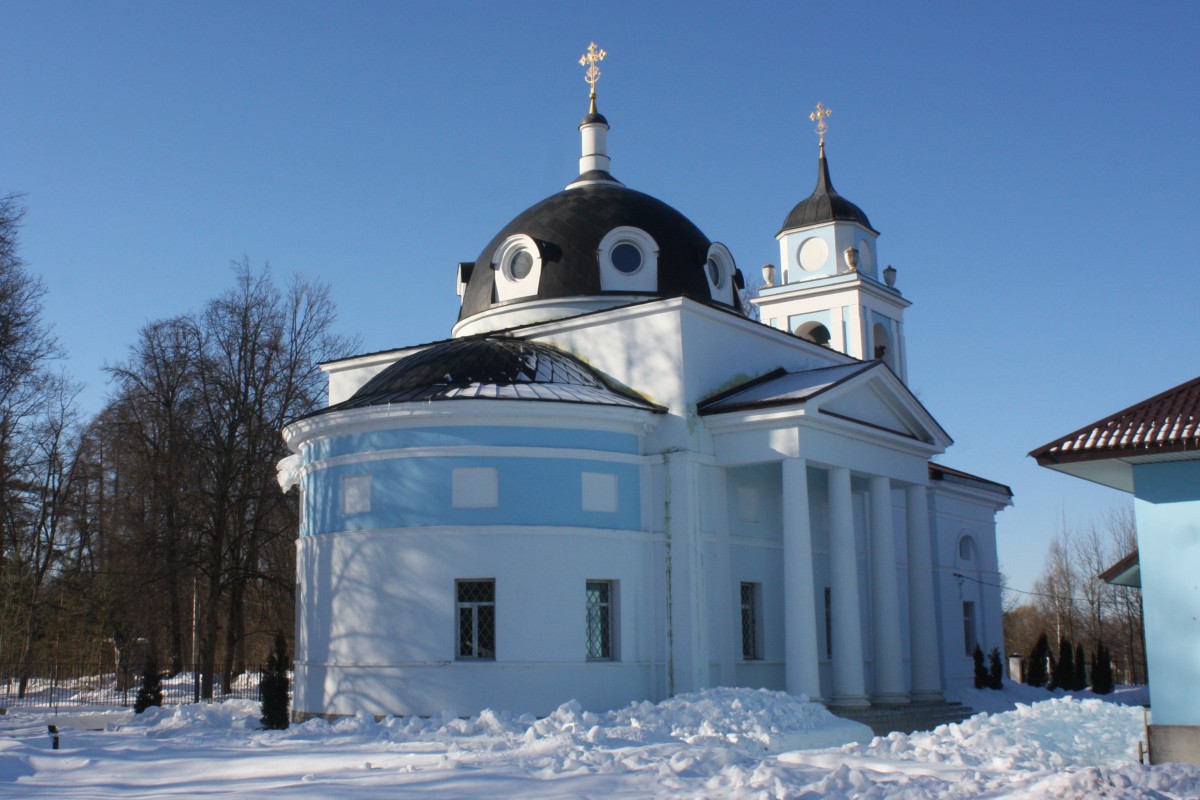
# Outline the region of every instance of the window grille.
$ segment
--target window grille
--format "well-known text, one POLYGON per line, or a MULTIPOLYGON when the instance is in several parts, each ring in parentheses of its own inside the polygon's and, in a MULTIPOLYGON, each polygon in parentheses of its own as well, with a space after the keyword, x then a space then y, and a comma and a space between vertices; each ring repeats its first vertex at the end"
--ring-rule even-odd
POLYGON ((831 587, 824 587, 824 606, 825 628, 825 653, 827 659, 832 659, 833 655, 832 646, 832 640, 831 587))
POLYGON ((973 601, 963 601, 963 621, 965 654, 969 656, 973 655, 976 644, 975 605, 973 601))
POLYGON ((759 643, 758 583, 741 583, 741 590, 742 656, 744 660, 757 660, 761 658, 759 643))
POLYGON ((613 604, 615 592, 613 583, 609 581, 586 581, 586 624, 587 656, 588 660, 610 660, 614 658, 613 645, 613 604))
POLYGON ((456 582, 457 595, 458 635, 457 658, 461 660, 495 660, 495 579, 481 580, 461 580, 456 582))

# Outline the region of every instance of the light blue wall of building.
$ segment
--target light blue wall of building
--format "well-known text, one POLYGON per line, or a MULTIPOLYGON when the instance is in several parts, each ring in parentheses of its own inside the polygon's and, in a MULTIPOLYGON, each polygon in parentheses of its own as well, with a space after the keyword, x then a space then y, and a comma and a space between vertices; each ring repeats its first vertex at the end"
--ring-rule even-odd
POLYGON ((408 448, 470 446, 549 447, 631 454, 639 453, 638 436, 614 432, 535 427, 447 426, 435 428, 393 429, 335 436, 318 440, 306 445, 304 450, 305 462, 310 463, 339 456, 408 448))
POLYGON ((1143 591, 1144 620, 1153 720, 1155 725, 1200 725, 1200 626, 1200 460, 1137 465, 1133 466, 1136 519, 1143 591))
POLYGON ((585 527, 607 529, 640 530, 640 466, 589 459, 549 459, 470 456, 395 458, 330 466, 313 472, 303 480, 305 515, 302 535, 317 535, 331 532, 438 526, 475 526, 504 525, 585 527), (492 508, 454 508, 452 501, 452 477, 454 468, 494 467, 497 471, 498 505, 492 508), (618 508, 616 512, 591 512, 582 510, 582 472, 612 473, 617 476, 618 508), (371 511, 344 515, 340 501, 341 479, 346 476, 371 475, 371 511))

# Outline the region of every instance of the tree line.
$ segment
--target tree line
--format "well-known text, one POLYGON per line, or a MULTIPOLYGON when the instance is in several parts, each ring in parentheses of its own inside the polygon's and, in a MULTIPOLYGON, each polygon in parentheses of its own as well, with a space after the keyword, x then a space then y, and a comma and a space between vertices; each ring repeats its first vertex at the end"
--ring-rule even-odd
POLYGON ((41 314, 45 285, 27 269, 18 253, 17 236, 23 209, 11 194, 0 201, 0 665, 23 677, 38 663, 113 665, 119 674, 136 676, 151 656, 174 673, 197 666, 202 696, 209 697, 247 667, 265 662, 277 632, 292 633, 298 497, 279 491, 274 465, 288 453, 279 433, 286 422, 322 407, 325 385, 318 363, 346 355, 356 343, 334 334, 335 308, 327 285, 294 278, 280 285, 268 269, 235 264, 232 286, 198 311, 145 324, 123 358, 106 367, 112 388, 101 412, 85 420, 75 404, 79 386, 60 368, 62 350, 41 314))
POLYGON ((1137 548, 1136 530, 1131 507, 1112 508, 1098 519, 1083 524, 1063 525, 1050 546, 1041 577, 1035 583, 1031 593, 1008 605, 1004 613, 1005 648, 1009 655, 1024 655, 1027 681, 1066 688, 1082 688, 1094 677, 1092 664, 1100 664, 1103 672, 1110 667, 1117 683, 1140 684, 1147 682, 1140 588, 1110 585, 1097 576, 1137 548))

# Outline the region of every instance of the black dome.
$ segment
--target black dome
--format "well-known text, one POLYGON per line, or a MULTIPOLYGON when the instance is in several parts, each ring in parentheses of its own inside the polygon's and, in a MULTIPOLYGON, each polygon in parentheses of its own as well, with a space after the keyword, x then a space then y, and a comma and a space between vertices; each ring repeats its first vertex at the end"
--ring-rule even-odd
POLYGON ((537 295, 509 302, 513 304, 547 299, 602 295, 598 249, 602 237, 621 225, 640 228, 653 237, 659 248, 657 291, 634 293, 668 298, 684 295, 713 305, 704 270, 710 241, 690 220, 662 201, 614 182, 605 182, 573 186, 530 207, 511 221, 484 248, 475 263, 465 288, 459 317, 462 321, 499 304, 494 299, 494 271, 491 260, 499 245, 512 235, 525 234, 539 243, 543 264, 537 295))
POLYGON ((833 221, 856 221, 876 234, 865 213, 855 204, 838 194, 832 185, 823 148, 819 160, 817 184, 812 194, 793 208, 784 221, 781 231, 833 221))
POLYGON ((570 354, 546 344, 498 337, 470 337, 442 342, 405 357, 383 370, 364 385, 350 398, 328 409, 332 411, 400 403, 463 399, 538 400, 608 405, 657 410, 661 409, 611 381, 570 354))

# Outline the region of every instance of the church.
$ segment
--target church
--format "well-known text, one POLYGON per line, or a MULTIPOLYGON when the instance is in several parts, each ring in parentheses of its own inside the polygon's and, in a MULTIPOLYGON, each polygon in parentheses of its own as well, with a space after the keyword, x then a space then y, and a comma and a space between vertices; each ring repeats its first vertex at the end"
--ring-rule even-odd
POLYGON ((591 105, 578 127, 582 148, 577 178, 505 224, 475 259, 456 266, 460 311, 447 339, 327 362, 329 407, 288 424, 283 434, 292 454, 280 464, 281 485, 301 490, 293 717, 300 719, 355 714, 472 714, 486 708, 545 714, 572 698, 594 711, 716 686, 764 687, 796 693, 847 710, 937 702, 973 684, 973 650, 1003 647, 995 516, 1012 501, 1008 487, 933 462, 953 441, 907 387, 903 296, 891 267, 881 268, 876 231, 863 210, 835 191, 823 141, 828 108, 812 113, 820 137, 814 190, 781 216, 778 266, 763 267, 764 284, 752 299, 732 253, 671 206, 617 180, 608 154, 609 123, 596 106, 601 51, 592 46, 582 59, 591 105))

